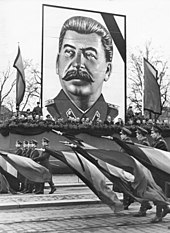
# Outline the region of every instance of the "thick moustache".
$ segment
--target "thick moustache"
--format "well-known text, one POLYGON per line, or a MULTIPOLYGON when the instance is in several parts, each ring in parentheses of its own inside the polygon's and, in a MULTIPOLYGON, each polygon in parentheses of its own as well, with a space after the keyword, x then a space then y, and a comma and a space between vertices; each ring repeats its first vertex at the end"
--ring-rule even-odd
POLYGON ((75 69, 77 70, 71 70, 67 72, 63 79, 63 80, 68 81, 75 79, 77 79, 89 82, 94 82, 90 74, 86 71, 79 69, 75 69))

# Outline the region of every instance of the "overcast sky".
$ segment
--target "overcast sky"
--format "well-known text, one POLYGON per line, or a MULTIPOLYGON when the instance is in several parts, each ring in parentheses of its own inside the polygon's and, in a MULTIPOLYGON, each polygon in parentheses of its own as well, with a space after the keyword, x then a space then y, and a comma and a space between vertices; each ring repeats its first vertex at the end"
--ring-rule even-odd
POLYGON ((42 25, 42 4, 49 4, 61 6, 65 6, 98 11, 108 12, 118 14, 126 15, 127 25, 127 53, 137 47, 142 47, 148 41, 152 41, 152 45, 155 49, 160 50, 169 63, 168 64, 170 67, 170 32, 169 28, 170 16, 169 12, 170 6, 170 0, 93 0, 47 0, 49 1, 41 0, 0 0, 0 73, 10 64, 12 65, 17 53, 17 46, 19 41, 23 58, 24 59, 32 59, 34 63, 41 64, 41 47, 42 37, 41 33, 42 25))

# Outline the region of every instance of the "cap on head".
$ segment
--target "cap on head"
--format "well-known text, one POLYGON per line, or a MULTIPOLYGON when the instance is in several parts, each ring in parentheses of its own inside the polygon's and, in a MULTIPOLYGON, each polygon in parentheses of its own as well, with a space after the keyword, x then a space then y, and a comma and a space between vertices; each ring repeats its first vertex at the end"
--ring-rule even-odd
POLYGON ((128 129, 124 127, 121 129, 121 133, 126 135, 129 136, 133 133, 128 129))
POLYGON ((37 140, 33 139, 32 142, 32 144, 37 145, 38 144, 37 140))
POLYGON ((137 126, 136 134, 137 133, 138 133, 144 136, 149 133, 148 132, 146 129, 145 129, 139 126, 137 126))
POLYGON ((24 144, 27 144, 25 145, 29 144, 27 140, 24 140, 24 144))
POLYGON ((49 139, 45 137, 43 137, 42 140, 44 142, 49 143, 49 139))
POLYGON ((20 145, 22 145, 22 142, 19 140, 17 140, 16 143, 20 145))

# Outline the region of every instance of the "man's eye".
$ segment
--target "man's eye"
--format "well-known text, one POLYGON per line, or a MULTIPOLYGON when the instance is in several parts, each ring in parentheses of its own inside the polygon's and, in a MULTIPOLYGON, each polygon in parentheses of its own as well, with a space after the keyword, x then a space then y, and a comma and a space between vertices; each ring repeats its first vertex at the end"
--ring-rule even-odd
POLYGON ((96 54, 95 54, 92 52, 87 52, 87 50, 84 54, 84 56, 88 59, 97 59, 96 54))
POLYGON ((65 52, 64 52, 66 57, 73 57, 75 54, 76 53, 72 50, 66 49, 65 52))

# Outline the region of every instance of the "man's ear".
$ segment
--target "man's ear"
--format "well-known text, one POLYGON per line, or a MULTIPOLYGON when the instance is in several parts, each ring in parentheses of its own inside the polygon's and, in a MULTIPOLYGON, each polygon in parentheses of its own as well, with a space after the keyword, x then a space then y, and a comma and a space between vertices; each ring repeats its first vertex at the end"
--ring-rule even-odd
POLYGON ((58 65, 59 59, 59 55, 58 53, 56 60, 56 74, 58 74, 58 65))
POLYGON ((113 63, 109 62, 108 61, 106 71, 106 75, 104 81, 108 81, 108 80, 110 77, 112 70, 112 64, 113 63))

